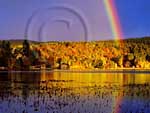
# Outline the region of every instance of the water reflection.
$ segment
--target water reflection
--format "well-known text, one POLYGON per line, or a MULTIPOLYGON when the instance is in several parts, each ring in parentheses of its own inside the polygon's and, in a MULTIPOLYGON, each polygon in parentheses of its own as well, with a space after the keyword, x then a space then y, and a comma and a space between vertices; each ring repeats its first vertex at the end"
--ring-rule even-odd
POLYGON ((28 72, 0 73, 0 113, 150 113, 150 74, 141 74, 143 73, 138 74, 134 73, 135 74, 123 73, 124 74, 118 73, 86 73, 76 72, 72 73, 66 72, 48 72, 42 71, 40 72, 28 72))

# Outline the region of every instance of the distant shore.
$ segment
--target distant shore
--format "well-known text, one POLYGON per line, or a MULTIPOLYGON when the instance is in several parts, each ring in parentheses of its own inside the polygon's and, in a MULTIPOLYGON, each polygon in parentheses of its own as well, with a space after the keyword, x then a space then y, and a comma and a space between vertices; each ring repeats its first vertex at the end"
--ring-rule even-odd
POLYGON ((150 68, 145 69, 137 68, 119 68, 117 69, 91 69, 93 70, 89 69, 81 70, 77 69, 67 70, 52 70, 55 72, 80 72, 83 73, 81 72, 85 73, 83 72, 87 73, 85 72, 90 73, 150 73, 150 68))
POLYGON ((53 70, 58 69, 63 70, 76 71, 106 71, 113 71, 114 73, 114 70, 120 71, 137 70, 149 70, 150 68, 150 37, 144 37, 146 38, 134 39, 130 39, 122 40, 118 46, 114 40, 102 41, 80 42, 54 42, 36 43, 26 40, 22 41, 20 44, 16 42, 4 41, 6 40, 0 41, 0 71, 28 71, 53 70))
POLYGON ((85 70, 81 69, 83 70, 79 69, 65 69, 67 70, 63 69, 41 69, 43 70, 39 69, 24 70, 9 70, 11 71, 4 70, 0 70, 0 73, 5 72, 11 72, 9 73, 14 72, 40 72, 44 71, 49 72, 72 72, 79 73, 77 72, 81 73, 79 72, 84 73, 150 73, 150 68, 143 69, 139 68, 119 68, 117 69, 83 69, 85 70))

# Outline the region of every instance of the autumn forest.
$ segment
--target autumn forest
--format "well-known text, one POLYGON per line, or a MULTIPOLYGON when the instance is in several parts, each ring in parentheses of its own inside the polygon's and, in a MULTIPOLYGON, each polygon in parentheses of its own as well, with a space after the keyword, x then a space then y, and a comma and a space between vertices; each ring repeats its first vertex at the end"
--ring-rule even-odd
POLYGON ((0 41, 0 70, 32 70, 51 69, 49 70, 56 69, 72 69, 83 70, 88 69, 92 70, 97 69, 122 69, 131 68, 146 69, 150 68, 150 40, 149 36, 144 38, 128 39, 122 40, 119 44, 115 43, 117 42, 112 40, 106 41, 102 41, 80 42, 40 42, 42 43, 25 40, 17 42, 13 41, 5 41, 7 40, 0 41))

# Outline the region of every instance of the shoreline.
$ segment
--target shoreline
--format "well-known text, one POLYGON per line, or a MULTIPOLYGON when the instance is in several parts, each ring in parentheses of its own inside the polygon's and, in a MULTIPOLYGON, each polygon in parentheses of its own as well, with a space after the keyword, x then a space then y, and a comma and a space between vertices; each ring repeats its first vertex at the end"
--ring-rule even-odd
POLYGON ((43 71, 50 72, 64 72, 68 73, 66 72, 73 73, 150 73, 150 68, 144 68, 146 69, 142 68, 144 69, 138 68, 124 68, 114 69, 110 68, 112 69, 65 69, 67 70, 63 69, 65 70, 61 69, 39 69, 23 70, 8 70, 10 71, 4 70, 0 70, 0 73, 6 73, 4 72, 8 73, 12 73, 27 72, 27 73, 34 72, 45 72, 43 71))

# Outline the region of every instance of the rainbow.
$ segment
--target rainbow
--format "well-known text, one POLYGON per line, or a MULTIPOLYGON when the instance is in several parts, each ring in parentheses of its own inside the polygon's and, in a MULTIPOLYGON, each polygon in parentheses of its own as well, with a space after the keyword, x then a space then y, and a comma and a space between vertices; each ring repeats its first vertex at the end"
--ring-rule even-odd
POLYGON ((114 0, 103 0, 104 5, 106 9, 105 9, 107 13, 108 18, 110 23, 110 26, 112 31, 113 37, 117 43, 118 45, 120 43, 123 38, 121 26, 117 10, 115 4, 114 0))

